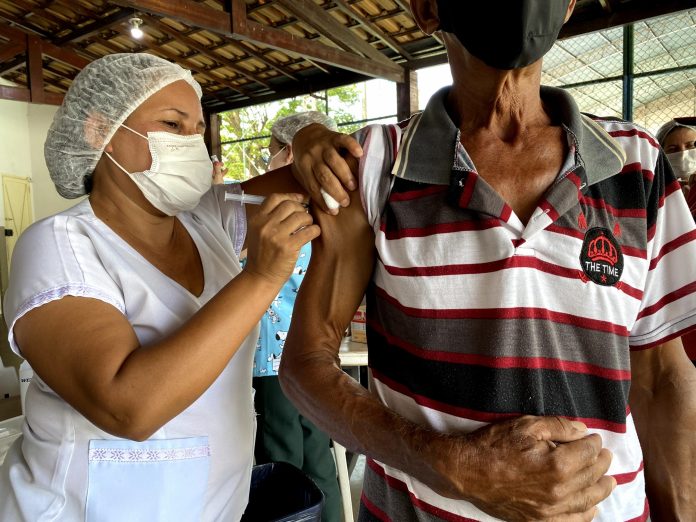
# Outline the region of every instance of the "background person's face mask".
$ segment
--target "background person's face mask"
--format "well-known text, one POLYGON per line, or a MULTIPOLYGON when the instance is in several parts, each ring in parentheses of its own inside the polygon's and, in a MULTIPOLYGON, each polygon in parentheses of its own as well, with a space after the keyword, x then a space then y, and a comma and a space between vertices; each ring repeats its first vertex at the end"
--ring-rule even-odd
POLYGON ((148 132, 147 137, 123 124, 122 126, 148 141, 152 162, 150 169, 142 172, 130 173, 109 154, 105 152, 114 164, 131 177, 148 201, 157 209, 168 215, 173 216, 183 211, 191 210, 197 206, 202 196, 211 188, 213 167, 202 136, 197 134, 184 136, 166 132, 148 132))
POLYGON ((542 58, 554 44, 562 27, 570 0, 518 0, 504 1, 486 0, 479 2, 460 0, 438 0, 437 4, 441 30, 456 35, 468 52, 491 67, 503 70, 509 70, 527 66, 542 58))
POLYGON ((688 182, 689 175, 696 173, 696 148, 695 148, 682 151, 666 154, 668 160, 676 177, 688 182))

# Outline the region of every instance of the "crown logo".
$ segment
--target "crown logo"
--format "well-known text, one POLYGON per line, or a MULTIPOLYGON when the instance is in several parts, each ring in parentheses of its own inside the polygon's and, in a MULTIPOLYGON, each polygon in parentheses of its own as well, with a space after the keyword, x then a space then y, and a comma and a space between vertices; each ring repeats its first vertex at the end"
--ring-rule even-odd
POLYGON ((593 262, 600 261, 604 261, 613 266, 617 263, 618 257, 616 249, 612 244, 610 240, 603 235, 601 235, 591 241, 588 247, 587 255, 593 262))

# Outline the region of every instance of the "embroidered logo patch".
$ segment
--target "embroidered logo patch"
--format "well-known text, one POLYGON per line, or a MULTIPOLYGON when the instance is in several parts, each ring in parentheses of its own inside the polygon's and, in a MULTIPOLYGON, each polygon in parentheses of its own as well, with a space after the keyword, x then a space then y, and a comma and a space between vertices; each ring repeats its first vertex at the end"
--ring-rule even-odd
POLYGON ((619 282, 622 274, 624 263, 622 250, 614 235, 606 228, 596 227, 590 229, 586 232, 580 256, 581 267, 586 276, 597 284, 605 286, 612 286, 619 282))

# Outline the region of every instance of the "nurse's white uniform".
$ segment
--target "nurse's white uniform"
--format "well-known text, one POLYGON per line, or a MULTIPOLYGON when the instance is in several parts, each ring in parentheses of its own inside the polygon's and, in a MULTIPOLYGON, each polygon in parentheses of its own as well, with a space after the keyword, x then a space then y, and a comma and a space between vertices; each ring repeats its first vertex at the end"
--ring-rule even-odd
MULTIPOLYGON (((97 428, 54 393, 37 375, 26 394, 27 413, 22 436, 11 448, 0 471, 0 521, 50 521, 236 521, 242 516, 248 496, 255 429, 251 382, 252 357, 259 331, 253 330, 220 376, 198 400, 142 443, 117 438, 97 428)), ((198 298, 155 268, 95 216, 87 199, 66 211, 36 223, 22 234, 14 251, 11 279, 4 306, 12 350, 21 355, 20 348, 15 344, 12 329, 16 320, 32 309, 67 295, 98 299, 115 307, 126 316, 144 346, 173 332, 241 271, 238 258, 246 230, 244 211, 240 204, 224 202, 224 190, 236 191, 236 187, 219 185, 204 196, 196 210, 178 215, 200 251, 205 277, 204 291, 198 298)))

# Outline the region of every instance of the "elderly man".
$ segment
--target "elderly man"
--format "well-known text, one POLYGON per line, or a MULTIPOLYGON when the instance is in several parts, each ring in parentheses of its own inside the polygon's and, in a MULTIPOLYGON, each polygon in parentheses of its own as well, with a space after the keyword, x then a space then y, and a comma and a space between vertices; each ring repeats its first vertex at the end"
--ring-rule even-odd
POLYGON ((349 139, 312 125, 294 140, 297 170, 316 200, 331 168, 348 188, 359 188, 349 196, 338 187, 327 190, 346 206, 337 217, 318 215, 322 231, 300 294, 281 366, 281 384, 300 410, 344 445, 368 456, 360 520, 572 520, 636 521, 648 519, 647 486, 654 520, 696 520, 696 496, 691 482, 696 470, 696 373, 685 355, 678 337, 696 324, 696 234, 677 181, 655 139, 630 123, 584 116, 564 90, 540 87, 541 61, 574 9, 575 0, 520 0, 516 2, 463 2, 459 0, 411 0, 413 15, 424 32, 442 31, 455 84, 433 96, 424 112, 401 126, 372 127, 356 134, 363 150, 349 139), (340 337, 366 289, 371 394, 341 373, 336 362, 340 337), (345 147, 360 158, 356 182, 332 147, 345 147))

